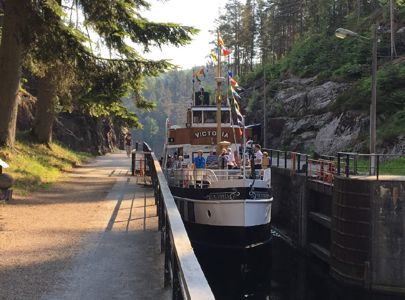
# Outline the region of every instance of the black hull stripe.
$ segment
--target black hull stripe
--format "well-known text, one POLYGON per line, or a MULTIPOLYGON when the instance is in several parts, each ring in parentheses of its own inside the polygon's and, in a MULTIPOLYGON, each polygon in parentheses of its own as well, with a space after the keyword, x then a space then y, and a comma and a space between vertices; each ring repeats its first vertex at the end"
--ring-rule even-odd
POLYGON ((173 195, 174 196, 187 199, 204 200, 236 200, 259 199, 270 199, 272 195, 271 193, 271 189, 265 188, 257 188, 253 189, 247 188, 212 188, 206 189, 192 188, 170 187, 170 189, 173 195))
POLYGON ((191 241, 194 246, 202 246, 210 248, 248 249, 263 245, 271 241, 272 236, 270 223, 268 224, 246 227, 224 226, 219 226, 205 225, 187 222, 185 222, 185 226, 191 241))

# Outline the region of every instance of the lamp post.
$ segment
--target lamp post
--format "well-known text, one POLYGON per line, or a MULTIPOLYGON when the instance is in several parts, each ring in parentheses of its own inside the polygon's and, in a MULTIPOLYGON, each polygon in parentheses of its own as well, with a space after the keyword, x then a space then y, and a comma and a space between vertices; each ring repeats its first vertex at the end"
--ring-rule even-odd
POLYGON ((358 33, 342 28, 338 28, 335 32, 336 37, 343 39, 347 37, 352 37, 370 40, 372 41, 372 70, 371 74, 372 78, 371 94, 370 117, 370 134, 369 151, 371 155, 370 158, 370 175, 375 175, 376 167, 375 152, 376 154, 376 107, 377 85, 377 41, 378 43, 377 34, 377 28, 375 24, 373 24, 371 29, 372 33, 372 39, 359 35, 358 33))

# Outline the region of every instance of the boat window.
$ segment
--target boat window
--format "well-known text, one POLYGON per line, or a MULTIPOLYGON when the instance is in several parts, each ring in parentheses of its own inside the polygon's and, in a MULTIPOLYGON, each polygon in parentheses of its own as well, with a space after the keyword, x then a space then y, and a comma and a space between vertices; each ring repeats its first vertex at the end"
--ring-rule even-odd
POLYGON ((202 123, 202 111, 194 111, 193 114, 193 123, 202 123))
POLYGON ((204 123, 216 123, 216 111, 204 111, 204 123))
POLYGON ((230 112, 228 111, 222 111, 221 116, 221 123, 230 123, 230 112))

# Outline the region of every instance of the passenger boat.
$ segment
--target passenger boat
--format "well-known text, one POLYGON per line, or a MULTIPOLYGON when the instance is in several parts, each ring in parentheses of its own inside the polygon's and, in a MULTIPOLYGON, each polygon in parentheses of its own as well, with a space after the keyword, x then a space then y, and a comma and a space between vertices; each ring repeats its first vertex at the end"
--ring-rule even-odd
POLYGON ((170 189, 173 195, 191 241, 194 246, 201 246, 245 249, 264 244, 270 241, 271 237, 270 223, 271 219, 271 207, 273 199, 271 189, 270 169, 262 170, 256 170, 247 163, 246 137, 252 137, 252 128, 238 125, 234 125, 232 110, 226 98, 221 96, 221 85, 224 80, 220 75, 220 68, 217 66, 217 93, 216 101, 211 101, 209 93, 202 90, 193 93, 192 105, 186 109, 187 123, 180 125, 167 125, 166 139, 163 165, 170 189), (212 157, 214 151, 218 154, 224 148, 231 148, 232 153, 241 154, 241 163, 238 169, 222 169, 214 163, 202 169, 198 169, 193 166, 194 159, 201 150, 205 158, 212 157), (173 161, 174 156, 178 159, 173 161))

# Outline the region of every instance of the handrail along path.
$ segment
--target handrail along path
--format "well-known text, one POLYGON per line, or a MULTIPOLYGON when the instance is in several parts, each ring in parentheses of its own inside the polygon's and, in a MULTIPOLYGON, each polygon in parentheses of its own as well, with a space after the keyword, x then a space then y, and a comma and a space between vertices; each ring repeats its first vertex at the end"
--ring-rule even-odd
POLYGON ((160 165, 153 152, 145 152, 145 161, 148 165, 154 190, 155 198, 159 220, 159 229, 161 232, 161 251, 165 253, 165 267, 164 282, 165 286, 172 285, 172 299, 191 299, 195 300, 204 299, 210 300, 215 298, 193 250, 184 225, 160 165))

